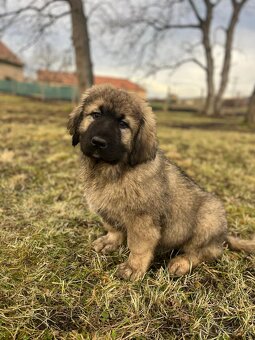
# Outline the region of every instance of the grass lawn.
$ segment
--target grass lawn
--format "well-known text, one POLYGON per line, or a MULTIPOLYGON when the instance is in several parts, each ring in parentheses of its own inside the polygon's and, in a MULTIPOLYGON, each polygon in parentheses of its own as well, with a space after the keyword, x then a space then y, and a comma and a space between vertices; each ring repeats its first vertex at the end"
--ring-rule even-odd
MULTIPOLYGON (((134 283, 122 281, 115 277, 116 265, 127 258, 128 252, 124 247, 111 255, 99 255, 90 248, 91 242, 102 233, 101 223, 98 217, 89 213, 83 200, 82 185, 79 179, 79 150, 71 147, 70 137, 65 128, 71 105, 66 103, 46 103, 0 94, 0 229, 0 339, 205 339, 255 339, 255 257, 226 250, 221 260, 212 264, 202 264, 190 275, 177 279, 169 278, 166 268, 167 259, 156 259, 151 269, 142 281, 134 283)), ((232 232, 247 236, 255 230, 255 134, 242 125, 240 118, 232 118, 216 120, 183 113, 169 113, 157 112, 159 140, 168 157, 175 161, 203 187, 218 194, 224 202, 228 215, 229 227, 232 232)))

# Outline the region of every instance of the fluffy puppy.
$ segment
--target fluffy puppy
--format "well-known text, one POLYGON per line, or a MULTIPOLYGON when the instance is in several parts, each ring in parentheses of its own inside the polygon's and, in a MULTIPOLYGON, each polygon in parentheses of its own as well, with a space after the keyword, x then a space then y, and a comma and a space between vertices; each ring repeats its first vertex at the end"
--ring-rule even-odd
MULTIPOLYGON (((164 157, 157 144, 155 118, 151 109, 144 100, 133 94, 106 85, 93 87, 84 94, 78 107, 70 114, 68 128, 71 135, 73 146, 80 144, 82 173, 86 200, 90 209, 102 217, 107 234, 97 239, 92 245, 96 251, 105 253, 116 250, 126 239, 130 254, 128 260, 118 266, 118 272, 121 277, 134 280, 143 276, 149 267, 156 251, 169 251, 173 249, 179 249, 179 255, 169 261, 168 268, 170 274, 179 276, 187 273, 201 262, 215 259, 222 254, 224 242, 228 241, 225 211, 221 202, 216 196, 203 190, 176 165, 164 157)), ((246 241, 231 237, 229 241, 233 249, 239 249, 254 252, 255 246, 255 241, 246 241)))

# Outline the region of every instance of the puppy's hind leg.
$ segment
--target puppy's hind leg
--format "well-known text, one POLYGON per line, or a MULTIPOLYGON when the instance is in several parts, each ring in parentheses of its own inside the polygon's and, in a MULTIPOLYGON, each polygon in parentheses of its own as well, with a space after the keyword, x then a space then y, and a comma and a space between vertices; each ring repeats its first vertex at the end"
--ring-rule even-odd
POLYGON ((194 226, 193 235, 189 241, 180 248, 183 253, 170 261, 168 267, 169 273, 172 275, 180 276, 188 273, 201 262, 207 261, 211 261, 221 256, 223 249, 223 245, 226 240, 227 224, 224 209, 221 202, 214 196, 208 195, 202 203, 197 213, 196 220, 196 225, 194 226))
POLYGON ((105 223, 104 228, 109 232, 105 235, 100 237, 93 242, 92 246, 95 251, 104 253, 104 254, 112 252, 118 249, 119 246, 124 242, 125 236, 124 232, 120 230, 118 230, 105 223))
POLYGON ((181 276, 190 273, 192 269, 196 267, 199 264, 205 261, 211 261, 222 255, 223 247, 213 243, 203 248, 191 250, 187 251, 182 254, 175 257, 175 258, 171 259, 168 265, 168 270, 170 275, 177 276, 181 276))

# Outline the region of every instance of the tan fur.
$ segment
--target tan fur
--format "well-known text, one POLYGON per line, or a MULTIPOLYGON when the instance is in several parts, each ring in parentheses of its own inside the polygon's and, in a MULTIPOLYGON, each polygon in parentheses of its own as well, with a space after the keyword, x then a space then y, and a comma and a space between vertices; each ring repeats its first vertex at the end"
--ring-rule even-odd
POLYGON ((230 249, 233 250, 239 251, 243 251, 251 254, 255 254, 255 235, 253 235, 252 239, 248 240, 237 238, 239 237, 229 236, 227 237, 227 241, 230 249))
MULTIPOLYGON (((221 202, 217 197, 204 191, 189 178, 173 163, 167 160, 157 148, 156 128, 155 117, 150 107, 144 101, 133 94, 107 86, 95 86, 86 92, 79 106, 71 113, 68 125, 70 133, 85 133, 90 123, 87 115, 99 105, 103 103, 118 113, 124 114, 129 123, 131 129, 121 132, 121 139, 128 152, 123 156, 123 160, 115 165, 102 162, 98 163, 82 154, 81 161, 85 197, 90 209, 100 215, 105 223, 105 228, 108 233, 94 242, 94 250, 105 252, 116 250, 127 238, 127 243, 130 253, 128 260, 119 266, 118 272, 121 277, 128 278, 135 280, 143 276, 149 267, 154 256, 155 252, 169 251, 173 249, 179 249, 181 254, 170 260, 168 267, 170 274, 177 275, 184 275, 201 262, 213 260, 221 255, 226 238, 227 226, 225 211, 221 202), (82 111, 84 115, 82 122, 77 118, 82 111)), ((239 244, 236 249, 244 246, 239 244)))

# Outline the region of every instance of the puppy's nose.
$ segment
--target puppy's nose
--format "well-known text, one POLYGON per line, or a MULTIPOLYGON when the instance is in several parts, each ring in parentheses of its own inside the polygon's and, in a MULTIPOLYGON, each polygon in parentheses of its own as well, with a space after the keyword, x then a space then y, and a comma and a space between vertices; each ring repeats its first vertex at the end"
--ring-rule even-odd
POLYGON ((99 148, 104 149, 107 147, 107 143, 106 140, 100 137, 96 136, 94 136, 93 138, 92 136, 91 143, 92 145, 99 148))

